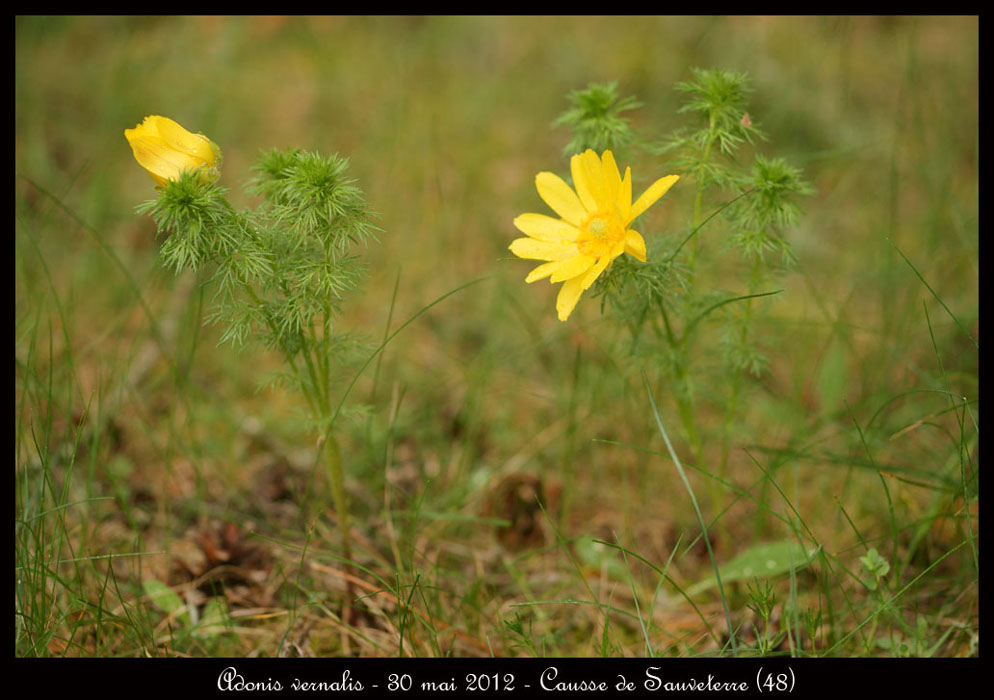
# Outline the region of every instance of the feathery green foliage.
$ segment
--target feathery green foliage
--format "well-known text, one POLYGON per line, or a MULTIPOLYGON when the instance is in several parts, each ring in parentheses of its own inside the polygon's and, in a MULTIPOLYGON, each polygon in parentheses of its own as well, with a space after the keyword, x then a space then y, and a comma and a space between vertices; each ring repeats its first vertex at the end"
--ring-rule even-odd
POLYGON ((618 100, 617 81, 605 84, 590 84, 587 88, 570 92, 568 98, 573 106, 562 114, 553 122, 554 126, 569 126, 573 132, 573 137, 563 150, 568 155, 584 151, 588 148, 600 152, 606 149, 617 149, 628 145, 634 136, 629 122, 621 113, 640 107, 640 103, 632 96, 618 100))
POLYGON ((350 559, 348 508, 342 464, 333 424, 340 412, 336 396, 343 370, 358 357, 359 338, 337 327, 343 299, 358 288, 364 272, 361 260, 351 253, 353 246, 374 239, 373 216, 354 180, 347 176, 348 161, 337 156, 328 157, 297 150, 262 153, 247 191, 264 199, 256 211, 236 211, 225 198, 225 190, 214 184, 201 184, 194 173, 187 173, 163 187, 159 198, 138 208, 152 216, 167 239, 160 252, 164 266, 177 270, 213 265, 217 291, 208 320, 226 326, 221 340, 241 344, 252 341, 282 353, 290 370, 280 376, 303 394, 310 408, 311 423, 321 436, 330 490, 341 525, 345 559, 350 559))
POLYGON ((251 341, 283 352, 292 369, 291 378, 314 406, 328 404, 334 370, 347 359, 342 353, 355 345, 350 334, 339 331, 336 322, 344 298, 357 289, 365 273, 361 259, 350 252, 355 245, 375 240, 372 214, 355 182, 347 176, 347 160, 335 156, 325 158, 313 153, 275 150, 262 154, 255 169, 259 175, 250 182, 247 191, 264 199, 256 211, 235 211, 225 198, 227 190, 215 184, 202 184, 189 172, 164 187, 159 197, 140 206, 138 211, 152 215, 165 239, 160 255, 163 265, 178 271, 212 265, 217 290, 208 320, 226 326, 221 339, 240 345, 251 341), (297 371, 296 359, 303 353, 305 366, 318 369, 314 372, 297 371))
MULTIPOLYGON (((692 69, 694 79, 674 86, 686 99, 679 111, 694 121, 648 147, 647 155, 669 155, 669 169, 683 176, 676 188, 694 188, 693 215, 684 234, 655 234, 647 229, 648 262, 642 264, 622 256, 598 279, 593 292, 602 296, 602 308, 610 308, 614 318, 630 331, 630 352, 663 368, 677 397, 686 433, 699 458, 700 434, 693 422, 695 356, 702 343, 718 348, 728 375, 722 381, 733 389, 725 398, 729 420, 737 409, 742 372, 760 378, 770 365, 768 356, 751 331, 760 297, 773 295, 776 277, 794 261, 787 235, 802 213, 797 198, 814 193, 798 169, 778 158, 755 154, 751 168, 740 165, 740 148, 765 137, 747 113, 749 88, 747 75, 715 69, 692 69), (728 291, 733 281, 723 275, 721 289, 706 290, 702 281, 703 263, 699 255, 703 237, 720 242, 719 249, 738 248, 748 271, 734 291, 728 291)), ((606 139, 594 140, 590 134, 611 134, 611 144, 638 142, 629 124, 608 108, 617 97, 616 83, 569 94, 574 106, 557 121, 574 126, 574 138, 566 149, 608 147, 606 139)), ((638 104, 633 97, 618 103, 628 109, 638 104)))

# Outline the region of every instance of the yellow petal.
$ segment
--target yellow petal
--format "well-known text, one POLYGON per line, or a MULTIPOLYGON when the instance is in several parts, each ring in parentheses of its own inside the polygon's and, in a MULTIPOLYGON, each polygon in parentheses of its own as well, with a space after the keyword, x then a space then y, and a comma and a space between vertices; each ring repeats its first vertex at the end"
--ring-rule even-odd
POLYGON ((643 193, 633 205, 625 224, 629 223, 646 210, 668 191, 679 178, 677 175, 669 175, 658 180, 643 193))
POLYGON ((632 198, 632 192, 631 171, 630 167, 626 167, 625 177, 622 181, 618 199, 619 207, 619 215, 622 221, 627 222, 631 221, 630 213, 632 198))
POLYGON ((622 182, 619 170, 615 161, 613 154, 610 150, 605 150, 602 156, 601 161, 602 176, 605 184, 605 196, 607 200, 613 204, 619 204, 622 182))
POLYGON ((584 153, 571 156, 571 172, 575 188, 581 202, 588 212, 595 213, 602 209, 601 205, 606 202, 605 187, 601 163, 595 152, 591 149, 587 149, 584 153))
POLYGON ((582 289, 585 290, 589 288, 605 269, 609 266, 613 259, 608 256, 604 256, 584 275, 582 283, 582 289))
POLYGON ((549 276, 555 271, 562 261, 554 261, 544 263, 533 269, 525 279, 526 283, 531 283, 549 276))
POLYGON ((558 267, 554 270, 549 281, 555 283, 571 279, 583 274, 595 264, 594 259, 586 255, 581 255, 555 262, 558 267))
POLYGON ((633 230, 628 230, 626 233, 624 252, 628 253, 637 259, 641 262, 646 262, 647 256, 646 244, 641 234, 633 230))
POLYGON ((575 244, 542 241, 531 238, 517 238, 508 246, 512 253, 521 258, 527 259, 550 260, 559 260, 577 255, 578 251, 575 244))
POLYGON ((176 122, 168 118, 159 116, 157 117, 149 117, 148 120, 155 120, 155 127, 163 141, 172 149, 185 155, 192 161, 197 161, 196 166, 205 164, 209 166, 214 166, 215 154, 208 139, 201 134, 195 134, 190 132, 176 122))
POLYGON ((559 292, 556 305, 558 317, 560 321, 566 321, 578 302, 583 290, 583 277, 575 277, 564 282, 559 292))
POLYGON ((541 198, 564 220, 576 226, 582 225, 588 215, 576 194, 563 179, 551 172, 540 172, 536 177, 536 187, 541 198))
POLYGON ((177 179, 179 175, 189 163, 185 156, 170 149, 156 136, 141 132, 135 133, 135 130, 128 130, 133 133, 125 132, 133 151, 135 159, 161 184, 166 180, 177 179))
POLYGON ((529 283, 551 276, 550 282, 560 282, 582 274, 594 264, 593 260, 586 256, 582 255, 545 263, 535 268, 530 272, 525 281, 529 283))
POLYGON ((577 228, 565 221, 541 214, 525 213, 515 218, 513 222, 518 229, 530 237, 541 240, 558 242, 563 240, 570 241, 575 241, 580 232, 577 228))

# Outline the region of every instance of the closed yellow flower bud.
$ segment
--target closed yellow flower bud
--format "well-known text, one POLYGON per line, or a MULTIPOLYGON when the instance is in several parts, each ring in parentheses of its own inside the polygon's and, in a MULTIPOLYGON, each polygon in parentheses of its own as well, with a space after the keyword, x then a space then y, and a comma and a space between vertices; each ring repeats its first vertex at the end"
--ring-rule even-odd
POLYGON ((202 183, 213 182, 219 177, 222 158, 221 149, 203 134, 190 132, 174 121, 165 117, 154 115, 145 117, 143 122, 132 129, 126 129, 124 133, 133 150, 135 158, 160 186, 165 186, 168 181, 177 180, 183 171, 196 171, 202 183))

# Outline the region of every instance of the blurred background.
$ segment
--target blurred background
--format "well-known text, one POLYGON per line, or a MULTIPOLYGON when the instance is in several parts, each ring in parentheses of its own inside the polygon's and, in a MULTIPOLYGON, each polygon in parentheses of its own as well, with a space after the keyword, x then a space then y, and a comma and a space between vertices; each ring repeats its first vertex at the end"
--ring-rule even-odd
MULTIPOLYGON (((711 568, 687 495, 664 451, 638 372, 619 358, 597 300, 583 299, 566 325, 555 320, 555 286, 522 282, 531 266, 508 253, 516 214, 547 211, 533 187, 537 171, 567 172, 568 129, 552 127, 572 90, 610 81, 643 103, 630 117, 641 136, 654 140, 687 123, 674 83, 691 79, 691 67, 724 68, 751 77, 750 115, 770 138, 754 148, 800 167, 815 190, 790 238, 799 262, 761 331, 770 337, 771 372, 753 385, 738 418, 731 480, 747 491, 769 470, 783 468, 778 486, 840 568, 811 567, 808 608, 826 611, 812 646, 852 655, 890 654, 916 636, 922 614, 932 625, 918 652, 969 654, 976 622, 975 559, 963 463, 974 467, 978 339, 978 19, 974 17, 138 17, 17 17, 15 24, 15 389, 20 573, 18 654, 396 654, 644 654, 640 626, 602 606, 634 613, 633 594, 654 602, 654 653, 700 654, 721 646, 722 607, 710 590, 694 609, 650 568, 639 568, 591 538, 623 543, 685 588, 705 581, 711 568), (379 241, 361 252, 370 272, 362 294, 347 302, 343 324, 375 342, 441 295, 476 278, 487 278, 447 299, 410 325, 363 376, 353 396, 368 412, 344 426, 343 455, 360 539, 357 560, 380 577, 359 575, 381 613, 344 625, 335 612, 344 587, 333 511, 302 513, 314 452, 295 394, 259 388, 281 358, 217 345, 222 328, 202 324, 213 293, 205 278, 161 270, 154 222, 134 209, 156 193, 122 134, 154 113, 208 136, 224 149, 222 179, 236 208, 256 205, 242 188, 261 149, 295 147, 344 156, 378 218, 379 241), (911 610, 884 641, 849 634, 868 614, 851 601, 871 593, 845 576, 870 544, 885 550, 903 585, 929 571, 902 600, 911 610), (431 583, 418 615, 426 630, 406 641, 398 611, 412 587, 431 583), (193 622, 210 598, 224 599, 225 633, 195 635, 193 622), (598 603, 581 609, 535 603, 573 597, 598 603), (56 577, 39 562, 79 560, 56 577), (127 622, 103 633, 95 611, 127 622), (854 587, 833 609, 829 589, 854 587), (176 632, 182 612, 192 633, 176 632)), ((771 513, 789 512, 768 481, 715 517, 715 552, 720 561, 791 534, 771 513)), ((675 186, 646 221, 647 237, 689 223, 694 190, 675 186)), ((633 169, 635 194, 669 171, 664 157, 642 156, 633 169)), ((678 422, 664 392, 656 397, 678 443, 678 422)), ((721 423, 704 402, 700 424, 721 423)), ((748 619, 744 588, 732 608, 748 619)))

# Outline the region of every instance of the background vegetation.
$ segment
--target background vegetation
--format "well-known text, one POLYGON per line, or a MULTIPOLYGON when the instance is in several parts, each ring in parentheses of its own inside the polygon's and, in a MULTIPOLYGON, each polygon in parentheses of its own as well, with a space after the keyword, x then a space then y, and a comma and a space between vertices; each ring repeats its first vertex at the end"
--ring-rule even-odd
MULTIPOLYGON (((677 655, 783 653, 841 656, 976 654, 978 636, 978 18, 213 18, 19 18, 15 22, 15 270, 16 654, 23 656, 263 655, 677 655), (545 210, 533 186, 537 171, 565 172, 569 129, 552 126, 572 90, 610 80, 644 106, 628 113, 641 136, 656 140, 685 124, 674 83, 688 80, 695 65, 749 73, 751 117, 771 138, 754 146, 802 168, 815 191, 790 239, 799 264, 778 283, 785 290, 754 325, 770 359, 769 372, 741 389, 723 483, 687 468, 702 502, 723 584, 719 590, 689 497, 665 448, 640 369, 645 369, 661 421, 688 467, 695 466, 662 372, 624 354, 622 337, 588 296, 564 325, 554 318, 555 287, 523 284, 529 266, 508 253, 516 214, 545 210), (316 450, 296 395, 264 387, 280 358, 217 345, 223 328, 202 324, 213 291, 192 274, 175 275, 158 264, 154 222, 133 210, 156 193, 122 135, 149 114, 162 114, 211 137, 225 151, 222 179, 236 207, 254 204, 241 187, 261 149, 296 147, 347 157, 380 226, 379 241, 361 252, 370 273, 361 293, 345 303, 345 323, 374 344, 435 299, 473 279, 486 279, 448 298, 409 326, 361 378, 354 394, 367 408, 344 426, 341 449, 355 521, 352 575, 343 563, 333 507, 307 504, 316 450), (352 615, 341 615, 348 575, 361 598, 352 615)), ((725 416, 721 383, 708 381, 718 341, 698 346, 694 361, 704 460, 718 461, 725 416)), ((688 228, 694 189, 677 185, 644 220, 645 236, 688 228)), ((705 229, 701 255, 713 258, 708 285, 733 292, 737 258, 705 229)), ((633 168, 635 193, 671 170, 664 155, 640 158, 633 168)))

